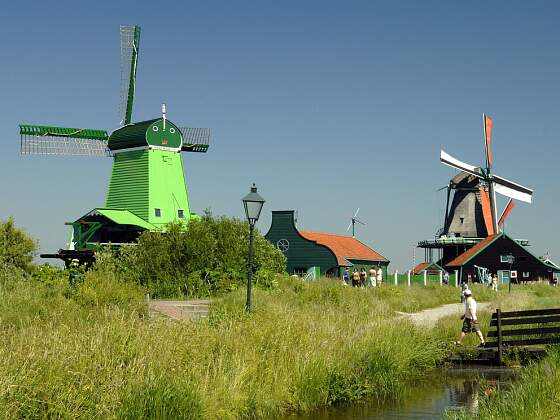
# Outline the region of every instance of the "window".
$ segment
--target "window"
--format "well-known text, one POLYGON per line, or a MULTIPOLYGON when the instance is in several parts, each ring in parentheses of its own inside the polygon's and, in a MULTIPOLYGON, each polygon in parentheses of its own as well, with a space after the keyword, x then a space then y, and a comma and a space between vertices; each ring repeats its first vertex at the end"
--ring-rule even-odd
POLYGON ((277 241, 277 249, 281 251, 282 252, 287 252, 289 249, 289 241, 286 239, 279 239, 281 240, 277 241))
POLYGON ((182 209, 178 209, 178 218, 179 218, 183 219, 184 217, 184 210, 182 209))
POLYGON ((530 274, 529 272, 523 272, 523 278, 529 278, 530 274))
POLYGON ((155 208, 155 217, 161 217, 161 209, 159 208, 155 208))
POLYGON ((500 255, 500 262, 503 263, 507 263, 512 264, 514 261, 514 257, 511 255, 500 255))

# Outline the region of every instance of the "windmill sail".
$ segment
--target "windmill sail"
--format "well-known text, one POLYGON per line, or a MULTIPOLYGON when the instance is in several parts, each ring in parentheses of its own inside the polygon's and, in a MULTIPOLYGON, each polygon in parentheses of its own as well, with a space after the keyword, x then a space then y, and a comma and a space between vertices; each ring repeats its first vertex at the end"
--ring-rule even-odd
POLYGON ((486 159, 487 167, 489 170, 492 166, 491 143, 491 136, 492 122, 491 118, 487 115, 483 113, 484 127, 485 140, 486 152, 486 159))
POLYGON ((189 152, 197 152, 204 153, 208 150, 211 137, 211 130, 208 128, 201 128, 179 127, 183 137, 182 151, 189 152))
POLYGON ((498 222, 498 226, 503 227, 504 224, 506 219, 509 215, 515 206, 515 202, 511 199, 510 199, 507 204, 498 222))
POLYGON ((460 161, 452 156, 446 153, 445 151, 441 150, 440 157, 440 161, 445 164, 459 170, 466 172, 475 176, 479 178, 482 178, 477 167, 465 163, 460 161))
POLYGON ((492 179, 494 184, 494 188, 496 192, 507 197, 531 204, 532 200, 533 190, 523 186, 515 183, 499 176, 493 175, 492 179))
POLYGON ((121 79, 120 102, 120 122, 121 126, 131 123, 133 101, 134 97, 139 45, 140 37, 140 26, 120 26, 121 46, 121 79))
POLYGON ((21 154, 34 155, 68 155, 91 156, 110 156, 110 152, 107 147, 108 133, 104 130, 72 128, 48 126, 30 125, 20 125, 21 149, 21 154))

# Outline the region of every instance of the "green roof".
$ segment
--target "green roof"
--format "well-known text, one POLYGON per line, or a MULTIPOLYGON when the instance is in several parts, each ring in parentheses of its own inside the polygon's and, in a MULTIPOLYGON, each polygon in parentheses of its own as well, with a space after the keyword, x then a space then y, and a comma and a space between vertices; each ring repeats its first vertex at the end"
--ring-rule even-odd
POLYGON ((125 225, 132 225, 141 227, 147 230, 156 230, 155 226, 154 226, 138 216, 128 210, 124 209, 95 208, 93 211, 98 213, 106 217, 114 222, 118 224, 125 225))

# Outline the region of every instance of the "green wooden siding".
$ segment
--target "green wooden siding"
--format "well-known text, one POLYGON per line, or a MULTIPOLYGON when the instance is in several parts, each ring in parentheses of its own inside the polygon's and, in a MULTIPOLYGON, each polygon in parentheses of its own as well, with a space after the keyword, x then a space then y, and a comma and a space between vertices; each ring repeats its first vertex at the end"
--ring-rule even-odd
POLYGON ((127 209, 143 219, 149 222, 149 151, 146 150, 117 153, 114 157, 113 166, 109 186, 106 205, 107 208, 127 209))
POLYGON ((328 270, 337 267, 337 261, 335 256, 331 250, 327 247, 306 239, 301 236, 294 225, 294 211, 273 211, 272 224, 268 232, 265 237, 276 246, 279 240, 284 239, 288 240, 289 244, 289 249, 284 254, 287 258, 287 270, 289 274, 293 274, 295 269, 307 269, 314 266, 320 267, 321 275, 325 275, 328 270))
POLYGON ((178 220, 188 221, 191 217, 183 168, 181 153, 158 150, 150 150, 150 190, 149 199, 150 211, 148 221, 152 224, 162 227, 170 222, 178 220), (159 208, 161 212, 161 216, 155 217, 155 208, 159 208), (179 220, 178 213, 179 210, 183 210, 183 218, 179 220))
POLYGON ((146 221, 157 227, 162 227, 170 222, 178 220, 187 222, 191 217, 182 161, 180 153, 161 150, 139 150, 117 153, 114 157, 113 168, 109 186, 107 201, 108 208, 129 210, 146 221), (183 211, 183 218, 179 218, 179 210, 183 211), (156 216, 156 208, 159 212, 159 216, 156 216))

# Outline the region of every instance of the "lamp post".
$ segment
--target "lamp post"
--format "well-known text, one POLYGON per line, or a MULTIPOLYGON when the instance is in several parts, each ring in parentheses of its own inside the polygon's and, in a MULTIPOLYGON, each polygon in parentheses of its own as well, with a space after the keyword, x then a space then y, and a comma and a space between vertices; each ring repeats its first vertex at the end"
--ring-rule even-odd
POLYGON ((509 293, 511 293, 511 289, 512 277, 511 275, 512 267, 515 261, 515 257, 511 254, 510 253, 507 257, 508 261, 510 265, 509 275, 508 292, 509 293))
POLYGON ((242 199, 244 206, 246 217, 249 223, 250 231, 249 249, 248 270, 247 294, 245 310, 250 313, 251 307, 251 297, 252 277, 254 245, 254 227, 259 218, 263 206, 265 201, 257 192, 257 188, 253 182, 253 184, 249 193, 242 199))

